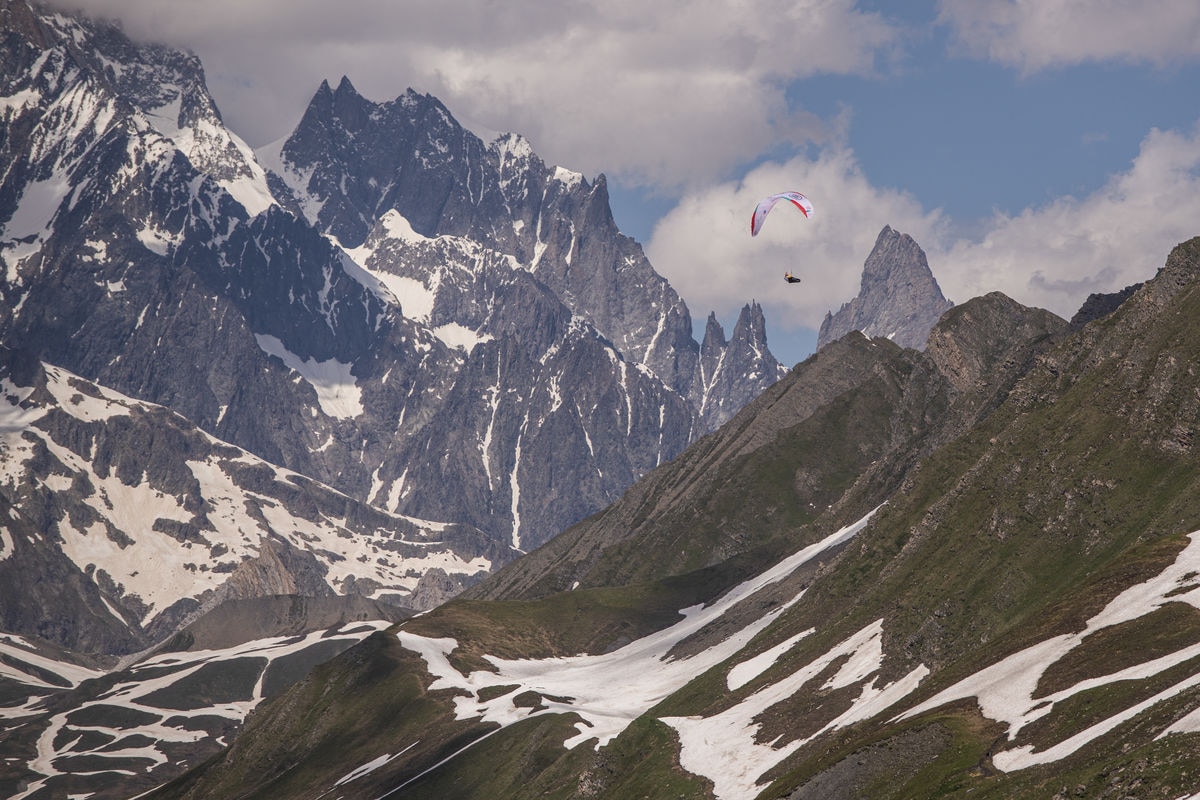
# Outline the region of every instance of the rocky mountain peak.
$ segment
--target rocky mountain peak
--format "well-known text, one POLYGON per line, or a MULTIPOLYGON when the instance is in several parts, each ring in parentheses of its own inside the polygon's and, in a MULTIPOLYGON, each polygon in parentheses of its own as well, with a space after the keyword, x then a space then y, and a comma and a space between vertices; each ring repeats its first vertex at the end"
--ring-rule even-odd
POLYGON ((702 429, 707 432, 714 430, 732 417, 735 412, 761 393, 761 387, 772 384, 786 373, 786 369, 767 348, 766 320, 761 305, 753 301, 743 307, 728 342, 722 327, 714 314, 710 314, 700 351, 698 384, 701 391, 700 413, 702 429))
POLYGON ((1110 293, 1091 293, 1070 321, 1073 327, 1080 327, 1090 322, 1108 315, 1117 309, 1121 304, 1135 293, 1142 286, 1141 282, 1126 287, 1118 292, 1110 293))
POLYGON ((710 312, 709 317, 707 319, 705 333, 701 348, 702 357, 705 353, 713 352, 717 352, 725 347, 727 343, 725 336, 724 330, 717 318, 715 312, 710 312))
POLYGON ((871 337, 883 336, 902 346, 920 350, 924 348, 927 335, 942 314, 954 305, 942 293, 929 267, 925 253, 912 237, 885 226, 880 233, 872 251, 865 262, 859 293, 854 299, 842 306, 836 314, 827 313, 818 335, 817 349, 851 331, 858 330, 871 337))
POLYGON ((765 316, 761 305, 755 299, 748 304, 744 306, 735 325, 733 339, 744 338, 749 341, 760 342, 766 342, 765 316))

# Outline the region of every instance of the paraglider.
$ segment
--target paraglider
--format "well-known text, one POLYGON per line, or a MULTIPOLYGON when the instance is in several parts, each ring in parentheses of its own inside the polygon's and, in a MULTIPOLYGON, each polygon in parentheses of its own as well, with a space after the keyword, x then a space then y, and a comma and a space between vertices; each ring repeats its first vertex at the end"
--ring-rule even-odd
MULTIPOLYGON (((761 229, 768 214, 777 203, 782 200, 792 203, 807 218, 811 218, 814 210, 811 201, 801 193, 793 191, 789 191, 772 195, 765 198, 758 203, 752 215, 751 222, 751 236, 756 236, 761 229)), ((785 281, 790 284, 798 283, 802 280, 794 275, 789 271, 785 273, 785 281)))
POLYGON ((756 236, 761 229, 768 214, 779 201, 784 200, 791 202, 807 218, 811 218, 814 211, 812 204, 803 194, 793 191, 789 191, 772 195, 765 198, 758 203, 752 215, 751 222, 751 236, 756 236))

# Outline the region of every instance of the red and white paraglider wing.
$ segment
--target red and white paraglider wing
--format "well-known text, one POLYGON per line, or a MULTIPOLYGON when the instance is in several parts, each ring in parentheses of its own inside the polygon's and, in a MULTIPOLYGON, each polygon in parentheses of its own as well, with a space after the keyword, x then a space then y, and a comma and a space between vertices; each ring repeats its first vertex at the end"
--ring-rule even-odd
POLYGON ((797 207, 806 218, 810 218, 814 211, 811 201, 803 194, 793 191, 789 191, 768 196, 759 202, 753 213, 751 221, 751 235, 757 235, 771 209, 781 200, 787 200, 797 207))

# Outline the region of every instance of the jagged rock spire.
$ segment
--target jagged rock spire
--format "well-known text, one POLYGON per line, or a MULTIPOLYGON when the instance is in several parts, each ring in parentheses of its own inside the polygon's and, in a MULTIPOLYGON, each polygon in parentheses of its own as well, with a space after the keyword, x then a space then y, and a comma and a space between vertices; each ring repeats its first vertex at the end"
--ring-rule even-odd
POLYGON ((885 226, 880 233, 874 247, 865 264, 858 296, 842 306, 836 314, 827 313, 819 331, 817 349, 857 329, 870 337, 884 336, 902 346, 922 350, 929 332, 943 313, 953 306, 943 295, 929 267, 925 254, 912 237, 885 226))

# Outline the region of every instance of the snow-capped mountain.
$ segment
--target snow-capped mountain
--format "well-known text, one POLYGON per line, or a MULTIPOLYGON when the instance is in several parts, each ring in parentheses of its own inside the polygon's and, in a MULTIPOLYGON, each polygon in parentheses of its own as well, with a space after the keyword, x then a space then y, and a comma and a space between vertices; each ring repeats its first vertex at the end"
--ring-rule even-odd
MULTIPOLYGON (((153 786, 217 745, 266 694, 257 687, 214 727, 145 717, 146 729, 113 743, 124 718, 104 722, 81 687, 159 676, 162 664, 140 673, 141 660, 168 641, 181 650, 221 629, 213 650, 238 650, 205 666, 198 688, 246 677, 244 647, 275 634, 300 637, 353 620, 383 624, 434 606, 609 503, 637 478, 674 457, 785 372, 767 349, 761 308, 749 303, 729 342, 719 328, 702 346, 692 338, 687 307, 611 219, 605 181, 544 164, 521 137, 509 133, 487 143, 460 126, 437 99, 412 92, 383 105, 364 100, 345 79, 336 91, 322 85, 293 135, 257 154, 222 123, 196 56, 129 40, 117 27, 18 0, 0 0, 0 507, 0 630, 18 638, 0 662, 25 665, 0 677, 7 733, 20 729, 0 771, 0 783, 17 791, 93 791, 131 770, 153 786), (51 660, 96 670, 89 678, 57 678, 51 660), (163 750, 146 740, 165 730, 163 750)), ((276 672, 271 692, 302 676, 316 655, 276 672)), ((187 714, 205 716, 198 699, 187 714)))
POLYGON ((24 355, 0 349, 0 451, 3 455, 0 498, 7 524, 0 531, 0 629, 27 633, 84 653, 130 654, 160 642, 186 622, 228 600, 276 595, 365 597, 400 607, 428 607, 448 598, 430 587, 440 578, 477 579, 514 557, 513 551, 470 526, 427 522, 386 512, 213 438, 170 409, 126 397, 24 355))
MULTIPOLYGON (((455 345, 496 337, 500 302, 475 277, 482 259, 528 273, 571 311, 613 344, 626 360, 643 365, 700 411, 699 430, 712 430, 741 406, 729 402, 702 364, 686 306, 667 282, 655 272, 637 243, 619 232, 612 218, 604 175, 592 183, 579 173, 544 164, 520 135, 502 134, 488 144, 460 125, 437 99, 411 91, 391 102, 376 104, 360 96, 346 77, 335 90, 323 83, 291 137, 259 152, 262 162, 271 166, 276 193, 394 289, 394 276, 410 278, 396 290, 405 315, 427 322, 455 345), (433 265, 456 264, 457 279, 433 265), (380 242, 398 241, 394 252, 380 252, 380 242)), ((736 345, 727 357, 724 341, 709 358, 725 357, 752 396, 783 373, 766 346, 765 324, 756 310, 757 325, 733 334, 736 345)))
MULTIPOLYGON (((293 135, 258 155, 222 124, 195 56, 128 40, 117 28, 13 0, 2 0, 4 46, 0 84, 0 250, 0 343, 124 396, 167 407, 224 442, 388 513, 484 531, 498 552, 527 551, 610 502, 641 475, 672 458, 784 372, 767 348, 761 311, 750 304, 731 341, 707 337, 703 358, 684 303, 612 221, 604 182, 544 164, 521 137, 509 134, 487 143, 460 126, 438 100, 411 92, 390 103, 371 104, 344 79, 336 91, 323 84, 293 135)), ((431 604, 470 581, 463 573, 428 597, 431 604)))
POLYGON ((1199 465, 1191 433, 1200 422, 1194 313, 1200 301, 1200 238, 1175 247, 1163 269, 1110 313, 1078 326, 993 292, 944 313, 922 352, 852 333, 820 350, 713 434, 635 484, 622 500, 426 615, 415 617, 328 662, 320 677, 262 705, 227 751, 148 798, 223 798, 236 789, 250 797, 529 798, 907 798, 1194 797, 1200 794, 1200 644, 1199 465), (343 709, 339 720, 315 716, 314 707, 343 709))

